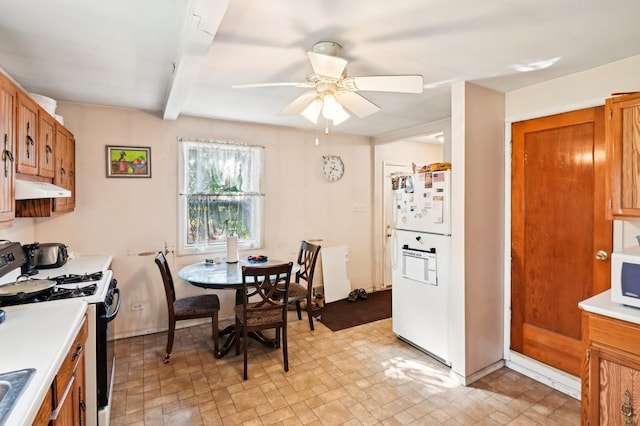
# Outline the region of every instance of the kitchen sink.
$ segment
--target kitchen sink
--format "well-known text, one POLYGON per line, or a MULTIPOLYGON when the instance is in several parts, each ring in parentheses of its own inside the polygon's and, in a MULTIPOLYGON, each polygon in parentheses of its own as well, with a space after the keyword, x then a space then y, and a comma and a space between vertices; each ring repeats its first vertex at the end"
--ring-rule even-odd
POLYGON ((18 400, 19 397, 29 382, 36 370, 31 368, 2 373, 0 373, 0 426, 4 425, 9 414, 18 400))

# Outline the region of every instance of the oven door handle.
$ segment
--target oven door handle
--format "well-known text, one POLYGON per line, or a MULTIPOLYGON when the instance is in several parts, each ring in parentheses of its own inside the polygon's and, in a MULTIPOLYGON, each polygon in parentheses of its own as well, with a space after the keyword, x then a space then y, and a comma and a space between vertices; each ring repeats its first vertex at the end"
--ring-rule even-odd
POLYGON ((107 313, 103 316, 103 320, 104 319, 108 322, 112 321, 117 315, 120 308, 121 300, 120 289, 115 287, 114 291, 114 295, 118 294, 117 295, 117 301, 116 306, 113 312, 109 313, 107 313))

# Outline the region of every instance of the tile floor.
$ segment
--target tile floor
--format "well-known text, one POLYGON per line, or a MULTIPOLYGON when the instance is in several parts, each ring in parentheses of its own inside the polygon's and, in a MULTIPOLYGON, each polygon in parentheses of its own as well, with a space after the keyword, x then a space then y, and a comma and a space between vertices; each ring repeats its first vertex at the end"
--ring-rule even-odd
POLYGON ((392 320, 388 319, 333 333, 317 321, 315 332, 310 332, 307 320, 298 321, 294 312, 290 312, 289 341, 290 368, 288 374, 283 371, 281 350, 266 348, 250 340, 248 381, 242 381, 242 355, 235 357, 233 351, 221 360, 213 358, 209 324, 177 330, 170 364, 163 364, 166 332, 116 341, 116 369, 111 425, 302 425, 578 425, 580 405, 578 401, 507 368, 503 368, 467 387, 458 384, 448 376, 448 371, 443 365, 397 339, 390 328, 392 320))

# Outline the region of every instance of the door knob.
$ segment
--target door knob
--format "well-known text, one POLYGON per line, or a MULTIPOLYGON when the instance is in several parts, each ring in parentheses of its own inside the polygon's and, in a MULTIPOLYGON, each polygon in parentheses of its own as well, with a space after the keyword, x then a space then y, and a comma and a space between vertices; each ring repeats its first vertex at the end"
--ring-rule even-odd
POLYGON ((595 255, 595 258, 596 260, 605 261, 608 259, 608 254, 606 251, 602 250, 598 250, 595 255))

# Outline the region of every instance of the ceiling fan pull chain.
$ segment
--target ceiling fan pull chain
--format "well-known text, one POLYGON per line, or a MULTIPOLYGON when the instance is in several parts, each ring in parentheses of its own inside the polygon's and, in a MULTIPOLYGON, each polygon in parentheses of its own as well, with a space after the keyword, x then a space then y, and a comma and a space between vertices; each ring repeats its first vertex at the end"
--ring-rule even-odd
POLYGON ((319 134, 318 128, 318 124, 316 121, 316 130, 315 141, 315 145, 317 146, 319 145, 319 141, 318 132, 319 134))

